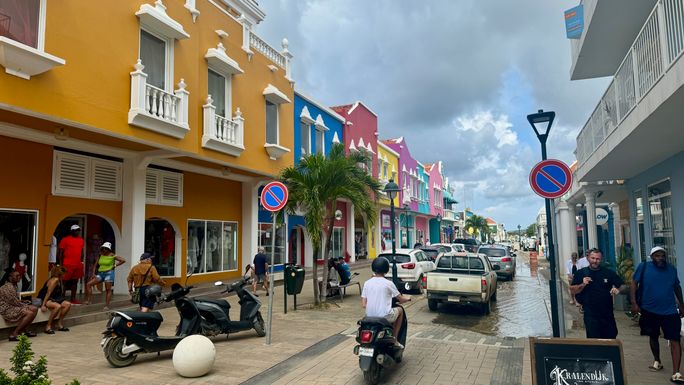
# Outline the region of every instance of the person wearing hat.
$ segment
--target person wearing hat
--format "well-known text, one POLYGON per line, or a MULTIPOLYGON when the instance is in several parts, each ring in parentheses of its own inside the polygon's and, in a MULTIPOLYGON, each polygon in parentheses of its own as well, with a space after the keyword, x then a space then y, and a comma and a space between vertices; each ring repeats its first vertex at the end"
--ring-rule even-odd
POLYGON ((62 278, 66 289, 70 290, 71 294, 70 302, 73 304, 81 304, 76 299, 77 286, 78 282, 84 275, 84 267, 82 259, 84 244, 84 239, 80 236, 81 230, 79 225, 75 224, 70 227, 70 233, 59 241, 57 260, 60 265, 64 267, 66 271, 62 278))
POLYGON ((650 253, 651 261, 644 261, 637 268, 632 277, 633 281, 630 290, 630 296, 633 313, 641 313, 640 319, 641 335, 648 335, 651 349, 655 361, 648 369, 652 371, 661 371, 664 367, 660 358, 659 339, 661 329, 665 339, 669 341, 672 360, 672 371, 671 382, 678 383, 684 383, 684 377, 680 372, 681 350, 680 340, 681 318, 684 314, 682 292, 676 268, 667 262, 667 251, 663 247, 656 246, 651 249, 650 253))
POLYGON ((140 263, 133 267, 129 273, 127 278, 129 295, 133 295, 135 289, 140 289, 140 297, 139 304, 141 312, 148 312, 154 308, 154 301, 147 298, 145 294, 146 289, 151 285, 156 283, 164 287, 165 283, 161 278, 152 262, 154 256, 150 253, 146 252, 140 256, 140 263))
POLYGON ((87 283, 85 289, 85 303, 90 304, 92 291, 92 287, 104 281, 106 294, 106 300, 104 310, 109 310, 109 306, 112 298, 113 285, 115 281, 115 268, 127 262, 124 258, 114 254, 112 250, 112 244, 109 242, 104 242, 100 248, 100 255, 98 261, 93 267, 90 277, 92 277, 87 283))

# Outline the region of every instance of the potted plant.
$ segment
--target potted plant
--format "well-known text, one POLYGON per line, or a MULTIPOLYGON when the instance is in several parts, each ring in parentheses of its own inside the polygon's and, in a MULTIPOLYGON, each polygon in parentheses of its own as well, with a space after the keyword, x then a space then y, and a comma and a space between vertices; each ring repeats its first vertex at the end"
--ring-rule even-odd
MULTIPOLYGON (((632 278, 634 271, 633 250, 629 247, 623 244, 618 250, 616 261, 617 267, 616 271, 617 273, 623 281, 625 285, 630 286, 632 282, 632 278)), ((631 304, 628 291, 627 293, 617 295, 615 301, 615 306, 617 310, 629 311, 631 308, 631 304)))

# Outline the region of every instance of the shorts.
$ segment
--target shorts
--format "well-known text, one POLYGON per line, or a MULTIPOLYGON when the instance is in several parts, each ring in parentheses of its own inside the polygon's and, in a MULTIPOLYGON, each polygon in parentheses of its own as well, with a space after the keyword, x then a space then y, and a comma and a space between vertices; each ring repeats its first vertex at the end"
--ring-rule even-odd
POLYGON ((647 335, 653 337, 659 337, 661 329, 662 329, 665 340, 676 341, 680 341, 681 324, 681 320, 678 314, 662 315, 649 312, 641 309, 641 315, 639 321, 641 331, 641 335, 647 335))
POLYGON ((584 320, 587 338, 614 339, 618 336, 618 332, 614 316, 612 313, 604 315, 595 315, 587 312, 585 307, 584 320))
POLYGON ((154 301, 149 299, 146 294, 146 289, 150 287, 148 286, 144 286, 140 287, 140 299, 139 303, 140 307, 144 307, 146 308, 153 309, 155 304, 155 302, 154 301))
POLYGON ((262 274, 256 274, 257 283, 264 283, 265 281, 266 274, 264 273, 262 274))
POLYGON ((84 268, 83 263, 79 262, 78 264, 74 265, 64 265, 66 271, 62 278, 63 281, 80 280, 83 276, 83 270, 84 268))
POLYGON ((96 276, 95 277, 98 281, 99 282, 109 282, 114 283, 115 281, 115 270, 111 270, 103 272, 97 272, 96 276))
POLYGON ((399 308, 392 308, 389 314, 387 314, 384 318, 388 320, 390 323, 394 323, 397 319, 400 311, 399 308))

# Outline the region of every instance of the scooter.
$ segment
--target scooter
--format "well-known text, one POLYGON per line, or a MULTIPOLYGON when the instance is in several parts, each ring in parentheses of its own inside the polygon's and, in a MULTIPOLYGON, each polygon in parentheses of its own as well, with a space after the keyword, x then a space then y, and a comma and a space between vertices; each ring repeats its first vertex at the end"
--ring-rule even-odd
POLYGON ((140 353, 150 353, 171 350, 186 336, 200 333, 202 317, 193 299, 186 298, 193 286, 184 287, 175 282, 172 286, 172 292, 166 295, 161 295, 161 291, 148 297, 158 303, 174 301, 180 316, 180 322, 176 328, 176 334, 172 336, 160 336, 156 333, 163 321, 161 313, 154 311, 150 312, 130 311, 115 311, 107 324, 101 343, 107 361, 114 367, 125 367, 131 365, 140 353))
MULTIPOLYGON (((259 337, 265 336, 265 322, 259 310, 261 306, 260 300, 251 292, 244 289, 252 280, 243 278, 227 286, 223 293, 235 292, 239 300, 240 308, 240 316, 239 320, 230 320, 230 304, 223 299, 195 298, 194 301, 202 317, 201 326, 201 333, 206 336, 213 336, 221 334, 227 334, 254 329, 259 337)), ((217 281, 214 286, 224 286, 223 282, 217 281)))

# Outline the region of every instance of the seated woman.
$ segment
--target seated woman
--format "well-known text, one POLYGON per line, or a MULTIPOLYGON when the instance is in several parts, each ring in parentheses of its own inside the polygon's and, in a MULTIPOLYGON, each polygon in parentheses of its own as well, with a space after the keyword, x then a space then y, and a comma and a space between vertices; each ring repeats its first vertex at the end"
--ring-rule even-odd
POLYGON ((7 281, 4 285, 0 286, 0 315, 4 318, 6 322, 13 323, 17 323, 17 326, 9 336, 9 341, 18 341, 18 335, 23 332, 27 337, 32 337, 37 335, 33 332, 26 330, 29 325, 33 322, 37 314, 37 308, 21 301, 17 292, 18 284, 22 278, 20 272, 12 270, 8 270, 7 275, 7 281))
POLYGON ((68 327, 64 327, 63 322, 71 307, 71 303, 64 298, 64 290, 61 279, 67 270, 62 266, 56 265, 50 272, 50 276, 39 292, 37 298, 42 300, 41 311, 45 312, 49 309, 51 312, 45 327, 45 334, 55 334, 53 327, 53 322, 57 322, 57 330, 65 332, 69 331, 68 327))
POLYGON ((106 300, 104 308, 105 311, 109 310, 109 306, 111 301, 113 289, 113 285, 115 281, 115 268, 125 263, 125 259, 115 254, 112 250, 112 245, 109 241, 102 244, 100 251, 100 256, 97 262, 93 265, 92 278, 86 283, 85 292, 85 303, 90 304, 92 291, 92 287, 103 282, 105 283, 106 296, 106 300))

